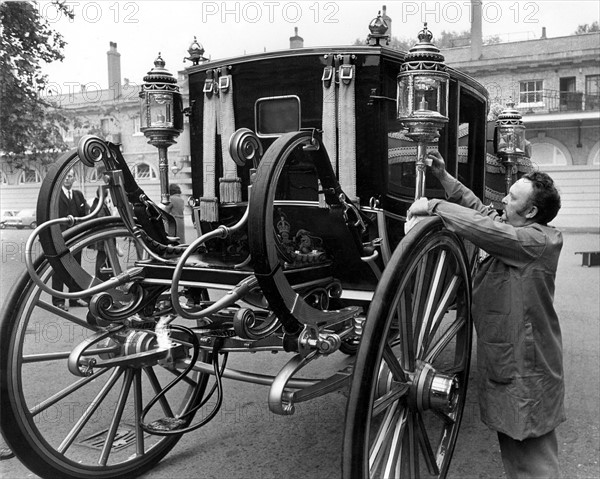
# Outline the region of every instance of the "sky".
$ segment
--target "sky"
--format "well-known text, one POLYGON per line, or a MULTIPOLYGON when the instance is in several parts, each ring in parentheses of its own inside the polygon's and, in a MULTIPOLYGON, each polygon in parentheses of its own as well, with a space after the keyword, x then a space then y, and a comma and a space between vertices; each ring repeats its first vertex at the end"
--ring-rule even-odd
MULTIPOLYGON (((47 65, 42 69, 49 75, 50 87, 56 93, 68 93, 83 83, 90 89, 108 89, 107 60, 106 53, 109 49, 109 42, 116 42, 121 58, 121 75, 133 84, 140 84, 160 51, 168 70, 174 73, 191 64, 183 60, 194 37, 204 46, 206 56, 214 60, 258 52, 287 49, 296 26, 307 47, 353 44, 356 39, 366 39, 369 24, 385 3, 387 15, 392 18, 392 35, 403 38, 415 38, 425 20, 434 35, 443 31, 462 31, 470 29, 470 1, 295 1, 277 0, 255 1, 100 1, 75 0, 67 3, 76 15, 73 21, 60 14, 50 2, 39 2, 40 13, 67 41, 64 61, 47 65)), ((522 1, 510 0, 482 1, 483 37, 499 35, 503 41, 518 41, 540 37, 545 26, 547 38, 571 35, 578 25, 598 21, 600 16, 600 2, 593 0, 568 1, 552 0, 522 1)))

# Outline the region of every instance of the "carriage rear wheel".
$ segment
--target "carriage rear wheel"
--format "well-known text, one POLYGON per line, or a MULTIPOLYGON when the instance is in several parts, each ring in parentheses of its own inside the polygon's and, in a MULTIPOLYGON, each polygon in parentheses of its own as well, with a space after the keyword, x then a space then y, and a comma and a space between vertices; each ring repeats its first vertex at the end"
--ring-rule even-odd
MULTIPOLYGON (((174 447, 182 435, 166 436, 150 435, 142 430, 140 423, 143 409, 158 392, 174 379, 180 371, 163 365, 158 358, 152 356, 157 347, 155 336, 144 329, 127 326, 112 331, 115 325, 104 327, 86 319, 87 308, 75 308, 65 311, 52 305, 51 297, 40 289, 25 272, 11 292, 2 310, 0 326, 0 396, 2 407, 0 422, 4 436, 12 449, 28 468, 42 477, 80 478, 129 478, 137 476, 152 467, 174 447), (71 352, 84 341, 100 333, 108 333, 95 347, 104 349, 103 354, 95 353, 93 358, 124 360, 114 366, 94 367, 90 376, 82 377, 70 373, 68 363, 71 352), (146 360, 129 361, 137 352, 151 352, 146 360)), ((107 256, 121 260, 120 267, 111 262, 112 274, 119 268, 127 268, 126 261, 137 259, 135 248, 128 248, 129 234, 117 217, 94 220, 68 230, 65 234, 66 244, 73 254, 82 253, 82 268, 93 272, 95 252, 87 247, 103 243, 107 247, 121 245, 121 253, 107 256)), ((207 375, 193 373, 179 383, 151 409, 145 419, 146 423, 167 417, 174 417, 199 402, 206 388, 207 375)), ((45 283, 51 284, 54 271, 44 257, 36 262, 36 272, 45 283)), ((189 424, 192 414, 183 421, 189 424)))
POLYGON ((347 412, 343 457, 343 478, 393 478, 446 477, 460 425, 466 394, 471 349, 472 325, 470 313, 471 293, 468 259, 460 239, 445 229, 439 218, 425 218, 402 241, 394 253, 379 283, 368 314, 356 361, 347 412))

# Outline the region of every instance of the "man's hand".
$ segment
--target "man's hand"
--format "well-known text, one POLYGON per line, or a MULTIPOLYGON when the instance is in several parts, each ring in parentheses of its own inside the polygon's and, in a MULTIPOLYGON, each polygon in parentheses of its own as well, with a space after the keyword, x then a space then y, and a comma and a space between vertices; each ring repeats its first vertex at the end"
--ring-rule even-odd
POLYGON ((446 171, 445 162, 442 156, 437 150, 434 150, 427 153, 427 159, 431 161, 430 169, 433 175, 440 180, 446 175, 446 171))
POLYGON ((425 216, 429 215, 428 204, 427 198, 423 197, 414 202, 409 209, 407 213, 407 220, 404 226, 405 235, 425 216))
POLYGON ((422 197, 414 202, 410 207, 407 214, 407 219, 410 219, 415 216, 429 216, 428 201, 427 197, 422 197))

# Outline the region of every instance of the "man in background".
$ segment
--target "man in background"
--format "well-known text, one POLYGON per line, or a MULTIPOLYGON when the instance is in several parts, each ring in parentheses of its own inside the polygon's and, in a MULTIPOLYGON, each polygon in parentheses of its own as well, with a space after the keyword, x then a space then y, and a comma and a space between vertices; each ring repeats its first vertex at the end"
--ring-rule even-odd
MULTIPOLYGON (((82 217, 88 214, 89 210, 86 200, 82 192, 73 188, 75 178, 73 170, 70 170, 65 177, 59 199, 58 206, 58 211, 59 217, 65 217, 69 215, 76 217, 82 217)), ((59 291, 63 291, 64 285, 63 281, 55 273, 52 280, 52 288, 59 291)), ((68 311, 68 307, 63 298, 53 297, 52 300, 53 305, 65 311, 68 311)), ((88 306, 81 300, 70 300, 69 305, 73 307, 80 306, 88 306)), ((76 261, 81 265, 81 251, 73 255, 76 261)), ((61 230, 64 231, 69 228, 67 225, 61 225, 61 230)))

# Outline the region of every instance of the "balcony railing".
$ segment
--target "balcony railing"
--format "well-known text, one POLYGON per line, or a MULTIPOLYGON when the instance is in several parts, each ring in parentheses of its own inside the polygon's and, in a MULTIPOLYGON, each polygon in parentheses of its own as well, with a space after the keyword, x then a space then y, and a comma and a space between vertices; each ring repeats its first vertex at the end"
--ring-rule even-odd
MULTIPOLYGON (((541 101, 533 103, 521 103, 517 105, 518 109, 524 113, 543 113, 566 112, 589 111, 600 111, 600 94, 585 94, 581 92, 562 91, 545 89, 541 91, 541 101)), ((529 97, 533 96, 530 92, 529 97)))

